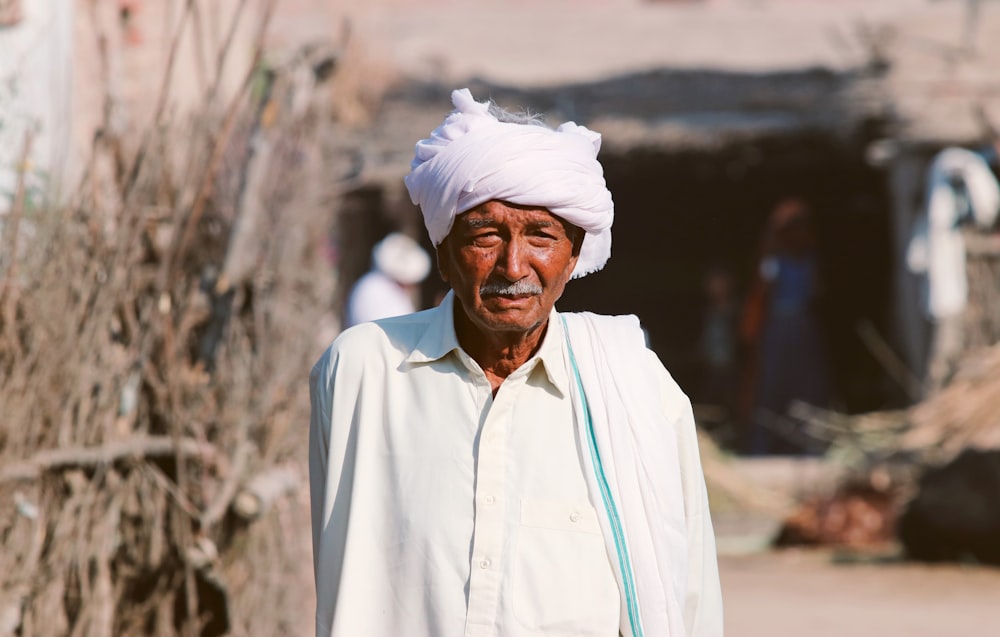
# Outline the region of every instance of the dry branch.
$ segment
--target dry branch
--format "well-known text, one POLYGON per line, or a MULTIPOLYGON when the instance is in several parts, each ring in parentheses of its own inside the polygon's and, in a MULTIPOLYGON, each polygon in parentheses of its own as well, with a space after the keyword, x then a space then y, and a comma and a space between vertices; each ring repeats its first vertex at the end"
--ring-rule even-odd
POLYGON ((920 381, 885 341, 878 332, 870 321, 866 320, 857 324, 857 331, 863 342, 875 358, 883 367, 887 373, 900 387, 904 389, 911 400, 917 400, 924 394, 924 387, 920 381))
POLYGON ((230 52, 240 19, 244 15, 247 3, 247 0, 239 0, 239 4, 234 11, 222 45, 218 48, 216 58, 216 75, 212 84, 206 94, 206 105, 211 106, 222 82, 227 59, 230 52))
POLYGON ((0 469, 0 483, 12 481, 37 479, 41 475, 48 471, 77 468, 91 468, 112 463, 130 458, 141 459, 172 456, 177 453, 209 462, 217 455, 217 450, 213 445, 191 439, 181 439, 178 446, 170 436, 134 436, 127 439, 111 442, 95 447, 70 447, 40 451, 31 460, 7 465, 0 469))
POLYGON ((222 519, 236 495, 249 463, 249 457, 252 446, 247 440, 242 440, 234 453, 232 465, 227 478, 221 486, 215 499, 202 515, 200 524, 203 529, 210 528, 222 519))
POLYGON ((912 428, 901 438, 900 447, 913 452, 921 452, 935 463, 947 462, 967 447, 986 448, 1000 448, 1000 344, 966 357, 952 383, 922 403, 914 407, 911 413, 912 428))
POLYGON ((242 518, 249 521, 256 519, 268 511, 274 503, 279 498, 294 492, 301 487, 301 475, 297 467, 293 465, 284 465, 272 468, 253 477, 240 491, 235 498, 232 505, 233 511, 242 518))

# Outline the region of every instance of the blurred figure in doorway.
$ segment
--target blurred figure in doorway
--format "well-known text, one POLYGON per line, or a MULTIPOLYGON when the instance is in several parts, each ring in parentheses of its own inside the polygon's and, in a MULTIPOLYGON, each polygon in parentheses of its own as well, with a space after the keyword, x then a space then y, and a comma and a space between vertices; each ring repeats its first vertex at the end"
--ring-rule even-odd
POLYGON ((811 451, 809 439, 785 415, 794 400, 825 407, 831 395, 827 357, 818 307, 821 289, 815 245, 815 235, 808 205, 799 198, 789 197, 780 201, 773 211, 766 228, 756 274, 742 315, 740 331, 748 351, 748 371, 744 379, 744 415, 748 424, 748 451, 754 455, 800 453, 811 451))
POLYGON ((417 285, 427 277, 431 266, 430 256, 416 241, 404 234, 396 232, 386 236, 372 249, 372 268, 354 284, 348 297, 345 327, 350 327, 359 323, 411 313, 417 310, 414 300, 417 285))
POLYGON ((119 10, 119 19, 123 34, 125 43, 130 46, 136 46, 143 43, 143 36, 137 22, 136 15, 142 8, 142 4, 141 0, 119 0, 118 4, 119 10))
POLYGON ((938 391, 948 383, 966 346, 965 313, 969 295, 964 231, 987 231, 994 226, 1000 207, 1000 187, 989 163, 996 162, 996 147, 978 153, 962 148, 946 148, 935 156, 928 170, 926 202, 924 207, 915 219, 906 255, 907 266, 920 280, 921 302, 930 332, 925 377, 925 389, 929 394, 938 391))
MULTIPOLYGON (((728 270, 721 266, 712 266, 704 275, 702 285, 704 304, 701 335, 699 340, 700 386, 699 401, 713 408, 709 418, 717 427, 731 425, 734 418, 737 400, 739 369, 738 361, 739 355, 738 333, 739 305, 735 294, 732 276, 728 270)), ((732 432, 724 432, 728 436, 732 432)))

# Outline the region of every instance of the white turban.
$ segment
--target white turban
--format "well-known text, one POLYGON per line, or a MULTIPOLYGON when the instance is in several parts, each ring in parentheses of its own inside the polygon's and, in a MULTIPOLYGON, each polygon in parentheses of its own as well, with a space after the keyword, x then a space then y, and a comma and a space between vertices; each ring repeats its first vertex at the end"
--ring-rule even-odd
POLYGON ((500 200, 520 205, 541 207, 586 231, 579 260, 572 274, 576 278, 601 269, 610 256, 613 201, 604 179, 602 166, 596 159, 601 139, 600 134, 571 122, 564 123, 554 130, 538 125, 499 122, 488 110, 488 103, 476 102, 467 88, 451 93, 455 109, 429 137, 417 143, 410 174, 404 179, 413 203, 420 206, 430 238, 436 246, 447 236, 457 215, 490 200, 500 200))

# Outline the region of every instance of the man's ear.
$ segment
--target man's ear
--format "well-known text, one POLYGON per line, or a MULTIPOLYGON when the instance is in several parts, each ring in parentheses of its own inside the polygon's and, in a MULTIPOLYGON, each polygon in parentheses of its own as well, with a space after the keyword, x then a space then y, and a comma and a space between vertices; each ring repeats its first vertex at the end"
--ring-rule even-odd
POLYGON ((444 282, 449 283, 449 276, 451 265, 449 253, 447 246, 447 237, 441 243, 436 246, 436 255, 439 275, 444 282))

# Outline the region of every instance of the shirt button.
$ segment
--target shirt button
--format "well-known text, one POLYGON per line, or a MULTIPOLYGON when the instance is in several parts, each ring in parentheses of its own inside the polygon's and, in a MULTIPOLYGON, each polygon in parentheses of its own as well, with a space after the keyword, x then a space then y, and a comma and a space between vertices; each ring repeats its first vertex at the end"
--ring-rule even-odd
POLYGON ((481 569, 488 569, 490 566, 490 560, 486 559, 484 559, 479 564, 481 569))
POLYGON ((577 512, 573 512, 569 517, 572 522, 578 522, 580 518, 580 514, 577 512))
POLYGON ((494 496, 490 495, 485 497, 485 503, 491 505, 495 503, 496 499, 494 496))

